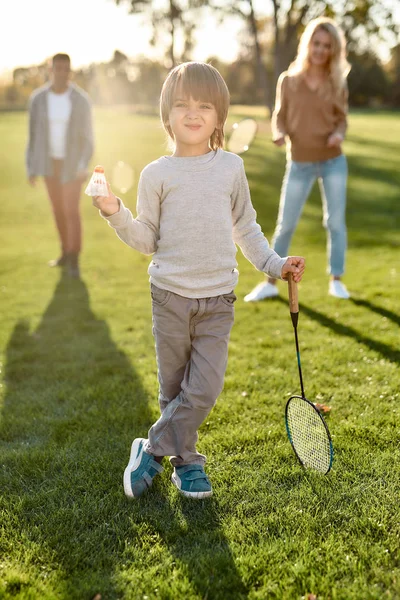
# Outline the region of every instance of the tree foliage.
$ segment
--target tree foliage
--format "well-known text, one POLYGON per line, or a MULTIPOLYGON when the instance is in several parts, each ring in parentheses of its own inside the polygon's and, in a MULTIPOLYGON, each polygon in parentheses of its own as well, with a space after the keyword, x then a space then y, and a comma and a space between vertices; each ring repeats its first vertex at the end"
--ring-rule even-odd
MULTIPOLYGON (((274 0, 270 2, 272 13, 269 19, 262 19, 255 15, 252 0, 214 0, 208 4, 218 14, 234 15, 241 16, 248 31, 254 53, 254 60, 259 76, 259 84, 265 87, 266 104, 271 108, 273 104, 276 82, 281 72, 287 69, 290 63, 295 57, 299 38, 308 22, 317 17, 324 15, 335 19, 343 29, 348 43, 348 50, 355 57, 368 56, 379 63, 374 50, 379 42, 394 44, 399 34, 399 27, 394 20, 387 0, 315 0, 311 3, 306 0, 289 0, 285 2, 274 0), (265 44, 260 43, 260 23, 269 30, 269 39, 265 44), (267 69, 270 62, 268 54, 272 56, 272 69, 267 69), (260 76, 260 68, 264 70, 264 76, 260 76)), ((379 79, 385 78, 383 70, 377 65, 377 69, 383 75, 379 79)), ((363 61, 358 58, 357 67, 363 61)))
POLYGON ((193 48, 193 35, 195 30, 196 14, 199 10, 206 2, 202 0, 165 0, 158 2, 151 0, 115 0, 117 5, 128 4, 130 14, 142 14, 145 18, 152 28, 152 33, 151 44, 156 46, 163 42, 166 37, 167 41, 167 60, 169 68, 175 66, 179 56, 179 60, 186 60, 189 56, 193 48), (181 53, 177 52, 177 38, 180 37, 181 45, 181 53))
MULTIPOLYGON (((238 57, 232 64, 226 64, 214 57, 212 61, 225 77, 234 103, 262 103, 272 109, 276 80, 280 73, 286 69, 295 56, 299 38, 309 20, 323 14, 335 18, 344 30, 348 41, 349 61, 352 65, 349 80, 350 103, 357 106, 379 103, 400 107, 400 50, 398 26, 394 23, 387 0, 315 0, 311 3, 304 0, 270 0, 271 15, 257 15, 253 0, 116 0, 116 4, 127 4, 132 14, 141 14, 152 26, 154 44, 161 48, 168 48, 167 59, 160 62, 143 58, 132 59, 117 50, 109 63, 95 64, 74 74, 76 82, 89 91, 96 104, 131 103, 137 105, 151 104, 157 106, 160 89, 169 68, 177 62, 191 59, 195 32, 203 11, 207 11, 223 26, 227 26, 227 17, 238 17, 243 23, 242 48, 238 57), (376 54, 379 40, 394 46, 390 63, 384 68, 376 54)), ((13 83, 0 86, 0 106, 26 106, 30 92, 47 79, 47 64, 15 68, 13 83)), ((210 43, 210 58, 214 48, 210 43)))

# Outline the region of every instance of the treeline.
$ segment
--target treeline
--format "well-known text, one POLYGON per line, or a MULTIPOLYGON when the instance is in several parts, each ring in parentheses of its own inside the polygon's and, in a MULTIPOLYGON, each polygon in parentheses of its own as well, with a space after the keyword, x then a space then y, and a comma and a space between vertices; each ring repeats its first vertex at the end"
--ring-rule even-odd
MULTIPOLYGON (((149 60, 144 57, 133 59, 116 50, 111 62, 94 64, 74 72, 74 81, 89 93, 95 105, 106 106, 120 104, 129 105, 156 110, 161 87, 168 70, 166 66, 158 62, 149 60)), ((350 53, 348 58, 352 66, 348 79, 350 105, 360 107, 369 107, 374 106, 394 108, 400 107, 400 45, 393 50, 391 62, 383 66, 374 54, 367 52, 363 54, 350 53)), ((265 90, 261 89, 257 75, 257 66, 250 52, 244 53, 230 65, 212 57, 209 60, 223 75, 229 87, 233 104, 265 104, 265 90)), ((12 82, 0 85, 0 107, 4 109, 24 109, 33 90, 48 80, 48 67, 46 63, 38 66, 21 67, 14 70, 12 82)), ((266 72, 273 67, 265 64, 266 72)), ((268 80, 273 81, 272 71, 268 80)), ((274 90, 270 90, 272 101, 274 90)))

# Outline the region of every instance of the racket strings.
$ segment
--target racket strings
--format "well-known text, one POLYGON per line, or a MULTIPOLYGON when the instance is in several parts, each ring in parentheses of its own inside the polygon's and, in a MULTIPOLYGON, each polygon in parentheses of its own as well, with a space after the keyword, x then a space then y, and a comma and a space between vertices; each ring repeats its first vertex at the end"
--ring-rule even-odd
POLYGON ((315 407, 305 399, 293 397, 288 402, 286 417, 289 436, 294 449, 300 461, 305 467, 317 470, 324 473, 328 472, 330 468, 332 459, 332 449, 331 442, 322 418, 315 407))

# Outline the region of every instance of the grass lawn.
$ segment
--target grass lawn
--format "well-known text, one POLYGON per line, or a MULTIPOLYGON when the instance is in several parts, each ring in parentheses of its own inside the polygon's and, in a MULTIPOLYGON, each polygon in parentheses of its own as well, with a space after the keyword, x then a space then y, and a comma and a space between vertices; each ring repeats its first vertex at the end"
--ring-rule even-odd
MULTIPOLYGON (((345 151, 349 158, 348 215, 349 243, 345 281, 353 296, 348 302, 327 296, 325 239, 318 190, 314 188, 294 238, 290 253, 305 255, 308 269, 299 289, 300 306, 299 335, 306 397, 333 406, 328 420, 335 448, 335 462, 328 476, 303 471, 294 456, 285 433, 284 408, 287 397, 300 391, 286 286, 279 282, 280 298, 248 306, 242 298, 263 277, 238 253, 240 277, 225 389, 200 432, 198 448, 208 456, 207 471, 214 486, 214 498, 198 502, 182 498, 170 482, 171 466, 165 461, 165 471, 141 500, 129 503, 123 494, 122 479, 132 439, 145 434, 158 415, 156 365, 153 344, 147 270, 149 259, 123 245, 83 195, 84 246, 81 281, 69 280, 45 265, 59 250, 43 183, 33 190, 25 183, 24 164, 27 118, 24 113, 1 113, 0 118, 0 305, 0 599, 81 600, 152 599, 177 600, 299 600, 313 593, 320 600, 400 599, 400 473, 399 400, 400 170, 400 115, 387 113, 352 113, 345 151)), ((109 172, 118 159, 131 163, 137 176, 145 165, 165 152, 164 137, 157 118, 98 108, 95 115, 97 148, 93 164, 102 163, 109 172)), ((272 146, 261 109, 234 107, 229 121, 252 113, 260 118, 259 134, 244 160, 260 224, 269 239, 274 229, 285 153, 272 146)), ((124 195, 125 203, 134 210, 136 188, 124 195)))

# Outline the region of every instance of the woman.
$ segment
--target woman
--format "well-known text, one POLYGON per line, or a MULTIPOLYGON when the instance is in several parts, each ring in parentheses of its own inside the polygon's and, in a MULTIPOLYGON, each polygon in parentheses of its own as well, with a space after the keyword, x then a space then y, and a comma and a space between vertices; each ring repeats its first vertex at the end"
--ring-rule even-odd
MULTIPOLYGON (((314 183, 318 179, 323 203, 324 221, 328 233, 327 248, 330 278, 329 295, 348 300, 350 294, 341 280, 344 270, 347 235, 345 219, 347 172, 347 161, 341 149, 347 126, 347 90, 346 77, 350 69, 345 54, 345 42, 343 34, 334 21, 324 16, 311 21, 307 26, 300 40, 297 57, 286 72, 282 73, 278 81, 275 108, 272 119, 273 142, 278 146, 287 145, 287 166, 282 186, 278 219, 272 242, 274 250, 283 257, 288 254, 290 242, 305 203, 314 183)), ((247 303, 278 296, 276 280, 271 277, 258 285, 244 298, 247 303)))

